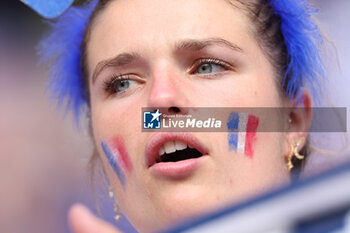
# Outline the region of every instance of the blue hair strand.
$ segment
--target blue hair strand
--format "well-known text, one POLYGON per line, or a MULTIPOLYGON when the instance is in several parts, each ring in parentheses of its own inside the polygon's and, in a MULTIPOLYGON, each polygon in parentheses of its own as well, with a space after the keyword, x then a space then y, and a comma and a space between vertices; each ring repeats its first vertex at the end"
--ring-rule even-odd
POLYGON ((320 46, 323 42, 322 37, 316 24, 312 18, 318 11, 306 0, 268 0, 276 15, 281 18, 281 29, 288 54, 288 63, 286 67, 284 67, 284 73, 282 86, 286 88, 287 95, 292 101, 295 97, 297 100, 301 86, 308 85, 312 95, 317 102, 318 98, 318 89, 320 86, 320 78, 324 76, 324 70, 323 63, 320 56, 319 50, 320 46))
POLYGON ((73 112, 78 126, 79 125, 81 113, 85 111, 88 103, 85 95, 84 85, 82 77, 82 73, 81 58, 82 54, 81 47, 84 36, 85 30, 88 25, 90 16, 95 8, 98 1, 94 0, 94 1, 89 2, 80 7, 71 7, 54 22, 49 22, 50 32, 42 39, 37 48, 37 52, 40 58, 39 61, 39 65, 44 64, 49 64, 50 68, 48 73, 49 77, 48 81, 49 85, 49 89, 51 93, 51 97, 58 100, 58 106, 60 107, 65 104, 68 110, 73 110, 73 112))

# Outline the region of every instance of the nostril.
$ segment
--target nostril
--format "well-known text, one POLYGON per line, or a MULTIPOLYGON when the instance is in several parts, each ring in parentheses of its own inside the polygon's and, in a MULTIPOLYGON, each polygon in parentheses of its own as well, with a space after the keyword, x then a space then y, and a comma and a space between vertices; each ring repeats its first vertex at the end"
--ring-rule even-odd
POLYGON ((169 113, 179 113, 180 111, 181 110, 177 107, 171 107, 168 109, 169 113))

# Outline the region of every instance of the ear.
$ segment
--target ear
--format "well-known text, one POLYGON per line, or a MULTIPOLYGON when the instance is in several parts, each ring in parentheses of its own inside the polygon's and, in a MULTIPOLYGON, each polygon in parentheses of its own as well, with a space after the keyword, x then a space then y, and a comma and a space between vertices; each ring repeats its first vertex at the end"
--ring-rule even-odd
POLYGON ((285 137, 284 150, 284 155, 286 159, 291 152, 291 145, 295 146, 298 142, 299 144, 297 149, 298 153, 304 146, 307 140, 308 132, 310 127, 312 114, 312 108, 311 100, 309 95, 305 90, 300 94, 294 98, 293 102, 289 101, 285 103, 288 109, 286 122, 287 126, 287 129, 285 137))

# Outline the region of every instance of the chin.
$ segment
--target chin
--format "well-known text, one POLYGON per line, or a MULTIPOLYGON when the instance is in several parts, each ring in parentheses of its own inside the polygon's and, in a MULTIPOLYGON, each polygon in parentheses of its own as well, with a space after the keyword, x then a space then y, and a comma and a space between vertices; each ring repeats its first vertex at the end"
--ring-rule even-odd
POLYGON ((172 224, 183 221, 196 216, 204 214, 208 212, 219 208, 224 205, 223 202, 228 203, 217 194, 212 191, 207 189, 208 185, 198 186, 194 186, 192 183, 191 187, 186 187, 186 185, 180 185, 169 192, 162 194, 158 201, 159 209, 161 209, 159 215, 164 216, 165 225, 172 224))

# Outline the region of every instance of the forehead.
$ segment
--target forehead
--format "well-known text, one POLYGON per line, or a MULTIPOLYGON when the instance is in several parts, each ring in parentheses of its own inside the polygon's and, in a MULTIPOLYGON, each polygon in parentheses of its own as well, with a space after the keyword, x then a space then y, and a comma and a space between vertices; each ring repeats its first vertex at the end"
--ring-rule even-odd
POLYGON ((219 37, 233 42, 243 48, 248 46, 252 39, 249 20, 240 9, 233 6, 226 0, 113 0, 97 17, 93 25, 88 46, 88 54, 93 55, 88 59, 89 65, 95 65, 95 60, 113 57, 118 53, 124 52, 128 50, 145 52, 150 51, 154 53, 158 51, 164 51, 171 48, 177 41, 187 39, 201 39, 219 37))

